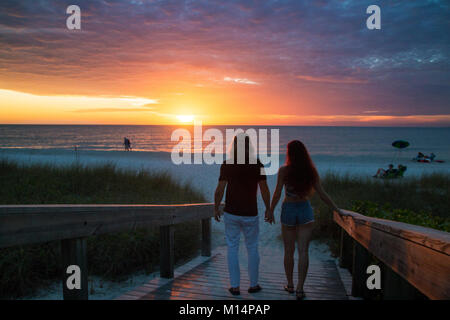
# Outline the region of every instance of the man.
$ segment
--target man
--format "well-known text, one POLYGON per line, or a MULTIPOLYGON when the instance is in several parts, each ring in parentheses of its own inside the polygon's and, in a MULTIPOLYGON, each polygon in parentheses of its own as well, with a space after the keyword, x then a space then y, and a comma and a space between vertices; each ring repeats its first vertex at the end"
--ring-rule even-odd
POLYGON ((266 221, 270 222, 270 193, 263 170, 263 166, 255 156, 248 136, 244 134, 238 134, 234 139, 229 158, 221 165, 219 181, 215 193, 215 220, 219 222, 221 215, 219 207, 226 187, 224 215, 228 265, 231 286, 228 291, 235 296, 240 294, 239 244, 241 231, 243 232, 245 239, 248 256, 248 268, 250 283, 249 293, 259 292, 262 288, 258 284, 259 272, 259 256, 258 247, 259 225, 257 206, 257 191, 259 185, 266 209, 266 221))

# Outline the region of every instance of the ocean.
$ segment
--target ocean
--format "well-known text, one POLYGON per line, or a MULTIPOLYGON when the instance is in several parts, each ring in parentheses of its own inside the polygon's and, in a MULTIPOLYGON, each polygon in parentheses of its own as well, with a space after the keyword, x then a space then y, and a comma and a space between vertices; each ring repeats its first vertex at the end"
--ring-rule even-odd
MULTIPOLYGON (((93 125, 0 125, 0 157, 25 163, 42 162, 56 164, 69 164, 75 161, 85 164, 113 163, 122 168, 161 170, 167 171, 182 181, 190 182, 203 191, 207 198, 212 199, 212 190, 216 184, 219 169, 218 165, 194 164, 175 165, 171 159, 171 151, 178 141, 171 141, 171 136, 175 129, 185 128, 193 134, 192 126, 115 126, 93 125), (123 137, 128 137, 132 142, 133 152, 124 152, 123 137)), ((381 167, 386 168, 391 162, 395 165, 402 164, 408 167, 405 177, 414 176, 429 173, 450 173, 450 128, 362 127, 299 127, 289 126, 275 127, 217 126, 225 138, 226 129, 254 129, 258 132, 262 129, 267 129, 269 147, 271 140, 271 130, 279 129, 279 152, 272 150, 278 161, 269 164, 277 169, 285 160, 286 145, 290 140, 299 139, 305 143, 320 173, 332 172, 340 174, 371 176, 381 167), (444 163, 419 163, 412 161, 419 151, 425 154, 433 153, 444 163), (407 140, 411 146, 399 151, 391 145, 394 140, 407 140)), ((275 175, 268 178, 270 185, 275 184, 275 175)), ((203 126, 203 132, 213 127, 203 126)), ((211 142, 204 140, 203 147, 211 142)), ((226 151, 225 140, 223 151, 226 151)))
MULTIPOLYGON (((390 158, 395 159, 398 155, 403 159, 413 158, 419 151, 427 154, 432 152, 436 154, 437 158, 450 160, 450 128, 440 128, 370 127, 297 127, 291 126, 275 127, 219 126, 215 127, 203 126, 203 132, 211 128, 217 128, 222 132, 225 140, 225 129, 246 129, 254 128, 257 132, 261 129, 268 129, 268 141, 270 146, 271 130, 279 129, 280 153, 285 153, 287 144, 290 140, 297 139, 303 141, 308 148, 312 156, 323 155, 338 157, 351 157, 390 158), (398 154, 398 150, 391 146, 391 142, 402 139, 410 142, 410 146, 398 154)), ((131 140, 134 151, 159 152, 170 152, 177 142, 171 141, 171 135, 174 130, 181 128, 187 129, 194 136, 192 126, 126 126, 104 125, 0 125, 0 149, 61 150, 74 150, 75 145, 79 150, 90 151, 123 151, 123 137, 127 137, 131 140)), ((204 141, 203 146, 207 145, 210 141, 204 141)))

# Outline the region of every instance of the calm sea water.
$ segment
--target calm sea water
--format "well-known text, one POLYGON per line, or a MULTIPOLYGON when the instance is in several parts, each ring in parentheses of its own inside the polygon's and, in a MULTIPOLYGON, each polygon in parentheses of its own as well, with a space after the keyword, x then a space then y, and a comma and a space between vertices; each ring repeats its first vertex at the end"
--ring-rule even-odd
MULTIPOLYGON (((257 130, 262 129, 268 129, 268 145, 270 145, 270 129, 279 129, 280 153, 284 153, 287 143, 293 139, 299 139, 306 144, 312 155, 348 156, 353 157, 388 157, 397 155, 397 150, 391 146, 392 141, 400 139, 410 142, 410 147, 400 152, 402 156, 408 155, 412 157, 419 151, 426 153, 434 152, 441 159, 450 161, 450 128, 358 127, 289 127, 252 127, 257 130)), ((172 132, 180 127, 172 126, 104 126, 90 125, 86 126, 72 125, 0 125, 0 148, 9 149, 74 149, 74 145, 80 150, 86 150, 115 151, 123 149, 123 137, 127 137, 132 141, 133 151, 170 152, 177 142, 170 141, 172 132)), ((225 139, 225 130, 241 128, 245 130, 251 127, 219 126, 214 128, 221 130, 225 139)), ((194 138, 192 126, 182 127, 188 129, 194 138)), ((203 132, 212 127, 204 126, 203 132)), ((210 142, 204 141, 203 145, 205 146, 210 142)))

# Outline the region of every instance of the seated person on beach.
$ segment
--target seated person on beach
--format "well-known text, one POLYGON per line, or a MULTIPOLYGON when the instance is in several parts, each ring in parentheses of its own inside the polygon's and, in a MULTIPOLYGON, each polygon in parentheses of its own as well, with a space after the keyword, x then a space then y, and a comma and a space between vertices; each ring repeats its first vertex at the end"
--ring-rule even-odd
POLYGON ((407 167, 403 165, 399 164, 398 166, 398 170, 396 170, 395 174, 394 178, 403 177, 404 174, 407 169, 407 167))
POLYGON ((430 155, 428 156, 420 152, 418 154, 414 160, 421 162, 433 162, 436 156, 434 153, 430 153, 430 155))
POLYGON ((373 177, 378 178, 380 177, 384 177, 390 174, 393 174, 398 171, 397 170, 396 168, 395 170, 393 164, 389 164, 389 166, 387 170, 382 169, 384 168, 379 168, 377 172, 373 177))

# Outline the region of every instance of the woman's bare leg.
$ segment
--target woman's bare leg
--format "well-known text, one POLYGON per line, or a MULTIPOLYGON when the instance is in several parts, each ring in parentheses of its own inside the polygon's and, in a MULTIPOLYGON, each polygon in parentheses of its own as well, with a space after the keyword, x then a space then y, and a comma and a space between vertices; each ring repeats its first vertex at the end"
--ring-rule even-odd
POLYGON ((379 177, 380 175, 384 175, 386 172, 387 171, 381 168, 379 168, 377 172, 374 176, 375 177, 379 177))
POLYGON ((297 236, 296 227, 282 225, 282 234, 284 245, 284 265, 288 286, 293 287, 293 274, 294 260, 295 244, 297 236))
POLYGON ((298 278, 297 291, 303 291, 303 288, 307 273, 309 264, 309 243, 311 238, 314 222, 306 224, 297 226, 297 239, 299 259, 298 266, 298 278))

